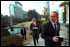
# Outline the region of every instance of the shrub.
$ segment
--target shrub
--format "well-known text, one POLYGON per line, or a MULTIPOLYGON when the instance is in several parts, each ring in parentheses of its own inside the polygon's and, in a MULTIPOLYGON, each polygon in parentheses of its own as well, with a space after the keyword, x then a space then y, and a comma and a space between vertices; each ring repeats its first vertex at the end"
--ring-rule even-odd
POLYGON ((1 37, 8 36, 10 35, 10 32, 9 34, 8 29, 2 28, 1 29, 1 37))
POLYGON ((69 24, 65 24, 65 27, 69 27, 69 24))

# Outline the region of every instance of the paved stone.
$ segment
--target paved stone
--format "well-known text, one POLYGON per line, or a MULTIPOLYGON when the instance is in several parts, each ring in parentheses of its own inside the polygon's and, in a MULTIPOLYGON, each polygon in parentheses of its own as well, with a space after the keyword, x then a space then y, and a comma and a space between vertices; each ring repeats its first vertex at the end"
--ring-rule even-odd
POLYGON ((69 39, 69 35, 67 31, 67 27, 66 29, 65 27, 61 25, 60 30, 60 36, 62 36, 64 38, 69 39))
MULTIPOLYGON (((36 43, 38 47, 39 46, 45 46, 44 43, 44 39, 43 39, 40 37, 38 41, 40 43, 36 43)), ((25 45, 26 46, 34 46, 34 42, 33 41, 29 44, 25 45)))

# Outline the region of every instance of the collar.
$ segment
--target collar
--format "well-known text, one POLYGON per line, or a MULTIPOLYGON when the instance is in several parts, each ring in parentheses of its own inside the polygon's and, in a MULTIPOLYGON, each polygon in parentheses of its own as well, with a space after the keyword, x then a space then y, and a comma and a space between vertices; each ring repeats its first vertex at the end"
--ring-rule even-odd
POLYGON ((51 22, 52 24, 56 24, 57 23, 51 22))

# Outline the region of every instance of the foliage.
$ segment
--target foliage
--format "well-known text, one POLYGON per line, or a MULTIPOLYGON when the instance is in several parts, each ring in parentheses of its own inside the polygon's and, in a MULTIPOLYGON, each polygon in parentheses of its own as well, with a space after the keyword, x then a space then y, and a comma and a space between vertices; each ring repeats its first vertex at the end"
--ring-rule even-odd
MULTIPOLYGON (((1 29, 2 27, 6 27, 10 26, 10 20, 11 22, 10 17, 10 16, 7 15, 3 16, 5 15, 1 15, 1 29)), ((17 18, 14 16, 11 17, 12 19, 13 25, 24 22, 28 21, 30 19, 23 19, 17 18)))
POLYGON ((6 27, 10 26, 11 19, 9 18, 12 18, 13 25, 24 22, 29 21, 31 21, 34 16, 37 20, 39 16, 39 14, 34 10, 29 10, 27 14, 28 18, 24 19, 17 18, 16 16, 11 16, 11 17, 7 15, 5 15, 5 16, 1 14, 1 27, 6 27))
POLYGON ((27 12, 27 16, 29 17, 29 21, 30 19, 31 21, 34 16, 37 20, 39 15, 35 10, 30 10, 27 12))
POLYGON ((8 29, 2 28, 1 29, 1 37, 5 36, 9 36, 10 34, 8 31, 8 29))
POLYGON ((65 27, 69 27, 69 24, 65 24, 65 27))
POLYGON ((2 14, 1 16, 1 27, 4 27, 9 26, 9 19, 8 15, 3 16, 2 14))
POLYGON ((67 5, 69 5, 69 2, 64 2, 60 4, 60 7, 67 5))

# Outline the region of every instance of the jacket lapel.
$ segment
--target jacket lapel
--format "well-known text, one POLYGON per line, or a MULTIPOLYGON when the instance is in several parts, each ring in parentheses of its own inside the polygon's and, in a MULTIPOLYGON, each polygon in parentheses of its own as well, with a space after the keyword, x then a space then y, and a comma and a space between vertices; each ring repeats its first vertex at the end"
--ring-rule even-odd
POLYGON ((53 26, 51 22, 49 22, 49 24, 52 30, 54 30, 53 26))

